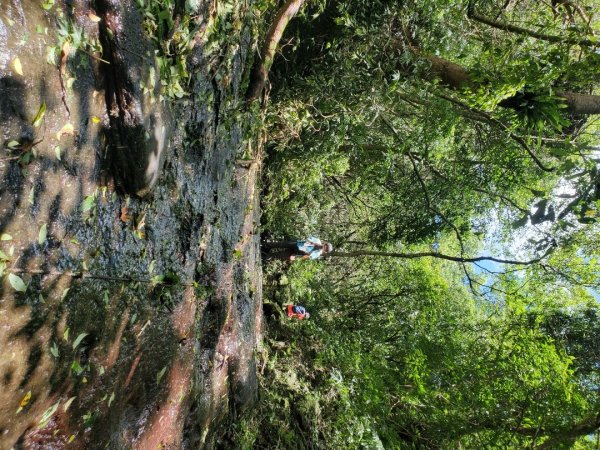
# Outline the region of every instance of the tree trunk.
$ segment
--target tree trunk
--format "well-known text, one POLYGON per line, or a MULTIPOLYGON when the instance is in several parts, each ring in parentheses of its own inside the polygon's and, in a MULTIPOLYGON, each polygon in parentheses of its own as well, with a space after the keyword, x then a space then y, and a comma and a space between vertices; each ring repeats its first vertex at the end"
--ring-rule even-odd
POLYGON ((560 431, 551 434, 549 438, 536 448, 541 449, 549 449, 559 448, 561 444, 572 444, 577 438, 595 433, 600 427, 600 414, 595 414, 587 418, 567 429, 560 431))
POLYGON ((392 257, 396 258, 413 259, 425 257, 431 257, 461 263, 472 263, 484 261, 490 261, 502 264, 521 265, 531 265, 540 262, 551 253, 554 247, 550 247, 544 254, 539 257, 526 261, 498 258, 490 256, 468 257, 455 256, 434 252, 419 252, 415 253, 389 252, 370 250, 361 250, 350 252, 330 252, 323 257, 347 257, 351 258, 356 257, 371 256, 392 257))
POLYGON ((580 115, 600 114, 600 96, 596 95, 585 94, 569 92, 559 92, 557 95, 565 100, 567 106, 567 110, 573 114, 580 115))
MULTIPOLYGON (((435 77, 441 80, 444 85, 449 88, 455 90, 459 90, 473 84, 473 82, 467 70, 461 66, 455 63, 433 55, 423 55, 431 64, 428 78, 435 77)), ((600 96, 596 95, 586 94, 571 92, 560 92, 556 94, 565 100, 566 107, 565 111, 571 114, 578 115, 585 115, 600 114, 600 96)), ((508 108, 517 109, 522 102, 524 96, 527 97, 528 93, 526 93, 507 98, 500 102, 499 106, 508 108)), ((420 50, 411 46, 411 51, 416 54, 421 54, 420 50)), ((531 97, 535 96, 531 93, 531 97)))
POLYGON ((246 96, 247 101, 251 102, 259 98, 265 86, 278 44, 288 23, 297 13, 306 0, 287 0, 285 4, 282 6, 268 32, 258 60, 255 62, 251 79, 246 96))

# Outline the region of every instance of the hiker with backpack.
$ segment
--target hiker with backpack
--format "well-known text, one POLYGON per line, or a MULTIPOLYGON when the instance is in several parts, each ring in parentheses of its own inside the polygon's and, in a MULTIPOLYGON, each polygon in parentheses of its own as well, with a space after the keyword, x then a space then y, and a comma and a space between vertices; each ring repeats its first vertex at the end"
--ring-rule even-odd
POLYGON ((310 260, 315 260, 332 251, 334 247, 329 242, 323 242, 318 238, 312 236, 304 240, 269 242, 262 244, 263 251, 267 254, 265 259, 277 259, 289 261, 293 261, 297 259, 310 260), (280 250, 276 252, 270 253, 273 250, 280 250))

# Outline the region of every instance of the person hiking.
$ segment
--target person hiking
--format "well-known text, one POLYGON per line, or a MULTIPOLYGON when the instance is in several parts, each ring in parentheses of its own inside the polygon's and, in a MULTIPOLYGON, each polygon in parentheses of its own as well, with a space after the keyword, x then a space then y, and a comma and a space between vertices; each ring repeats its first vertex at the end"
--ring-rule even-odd
POLYGON ((305 307, 304 307, 300 305, 295 305, 289 304, 291 305, 287 305, 287 316, 290 318, 295 318, 299 320, 302 320, 310 318, 310 313, 306 311, 305 307))
POLYGON ((333 245, 327 242, 323 242, 318 238, 312 236, 304 240, 269 242, 263 244, 263 250, 267 253, 275 249, 280 249, 279 252, 268 254, 266 259, 277 259, 293 261, 297 259, 312 260, 318 259, 324 254, 331 252, 333 249, 333 245))

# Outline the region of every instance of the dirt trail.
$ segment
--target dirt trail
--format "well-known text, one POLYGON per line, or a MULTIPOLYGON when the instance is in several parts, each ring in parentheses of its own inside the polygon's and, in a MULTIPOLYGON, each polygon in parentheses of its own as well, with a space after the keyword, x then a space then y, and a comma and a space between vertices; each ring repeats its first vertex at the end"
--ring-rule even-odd
MULTIPOLYGON (((0 64, 0 267, 5 265, 0 292, 0 448, 180 448, 215 447, 220 437, 220 426, 254 403, 257 393, 255 354, 261 343, 261 279, 258 225, 260 212, 256 189, 260 168, 257 139, 248 123, 253 119, 243 112, 242 84, 251 37, 246 25, 239 25, 239 34, 230 34, 217 59, 205 56, 203 45, 196 45, 190 59, 190 96, 172 105, 155 101, 160 82, 145 90, 140 88, 157 68, 152 58, 152 44, 144 38, 142 17, 132 2, 100 1, 119 22, 110 33, 119 44, 124 60, 121 74, 130 90, 133 122, 121 121, 107 89, 106 59, 112 55, 76 50, 63 60, 65 48, 60 45, 61 32, 80 33, 90 42, 102 41, 107 9, 93 9, 90 1, 57 2, 47 10, 35 2, 10 0, 0 12, 0 64)), ((195 2, 197 20, 208 21, 214 12, 211 2, 195 2)))

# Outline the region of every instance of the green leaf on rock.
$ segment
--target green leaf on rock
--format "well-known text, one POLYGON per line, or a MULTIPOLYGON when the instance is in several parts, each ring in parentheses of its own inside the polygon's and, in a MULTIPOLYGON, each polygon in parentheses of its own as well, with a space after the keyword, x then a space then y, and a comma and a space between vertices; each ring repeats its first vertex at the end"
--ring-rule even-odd
POLYGON ((81 208, 82 212, 86 212, 92 209, 95 205, 96 197, 93 195, 86 197, 85 198, 81 205, 81 208))
POLYGON ((27 288, 26 284, 24 282, 20 277, 16 275, 11 273, 8 277, 10 283, 13 288, 17 291, 22 292, 26 292, 27 288))
POLYGON ((46 111, 46 104, 47 103, 43 102, 38 111, 35 117, 32 122, 32 125, 37 128, 41 125, 44 116, 46 111))
POLYGON ((79 334, 73 343, 73 349, 75 349, 88 334, 89 333, 82 333, 80 334, 79 334))
POLYGON ((43 224, 40 229, 38 235, 38 244, 41 245, 46 241, 47 237, 47 224, 43 224))
POLYGON ((54 414, 57 410, 60 404, 60 400, 57 402, 45 411, 42 416, 38 424, 38 428, 44 428, 48 423, 50 419, 54 414))

